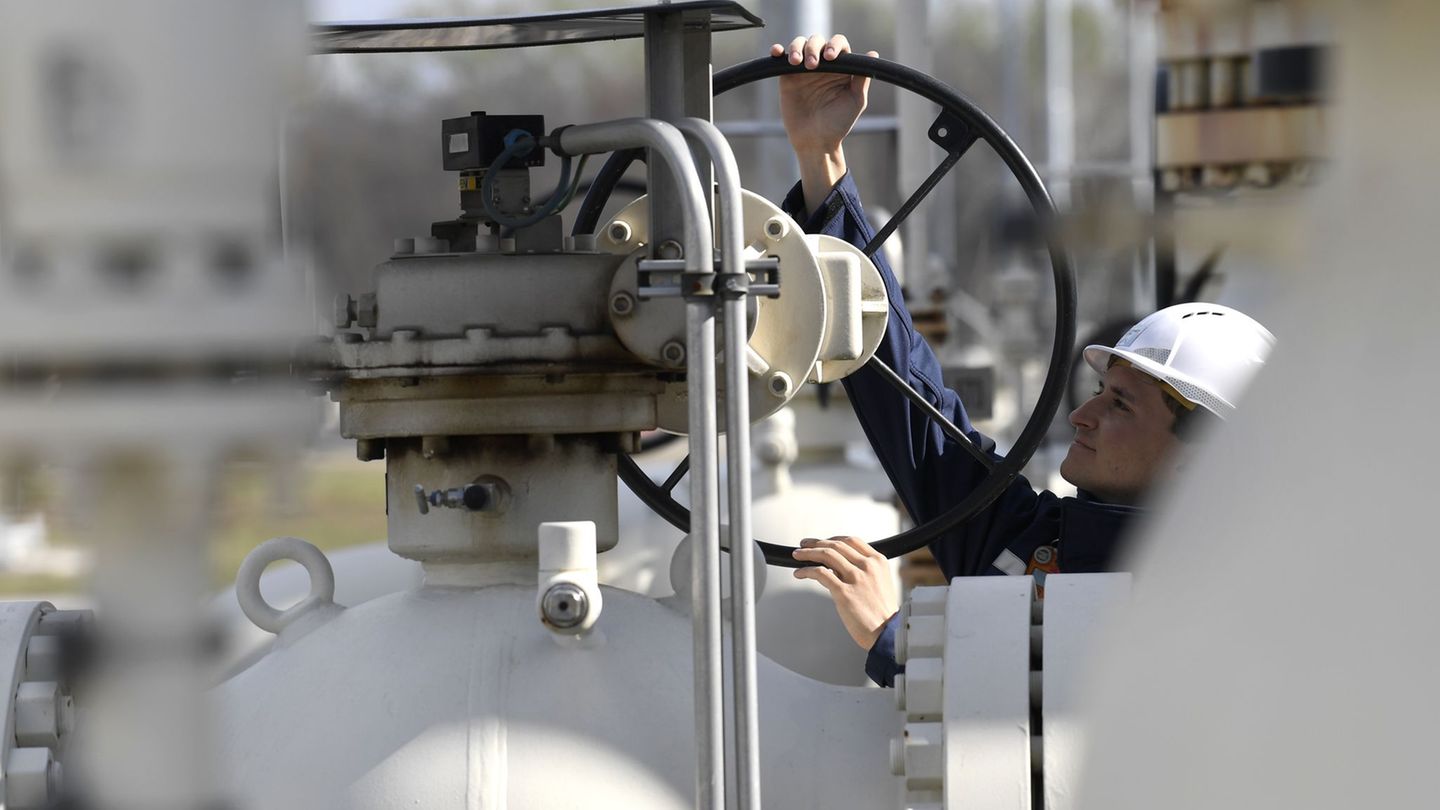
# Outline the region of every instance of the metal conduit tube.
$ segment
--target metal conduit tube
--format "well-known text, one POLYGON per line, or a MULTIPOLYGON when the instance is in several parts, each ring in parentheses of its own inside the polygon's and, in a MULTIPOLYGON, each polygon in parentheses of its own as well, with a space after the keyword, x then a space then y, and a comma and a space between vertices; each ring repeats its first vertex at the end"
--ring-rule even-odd
POLYGON ((751 511, 749 377, 745 359, 748 345, 747 310, 748 277, 744 260, 743 196, 738 166, 725 138, 710 121, 691 117, 676 123, 683 133, 705 148, 714 167, 719 190, 718 214, 721 282, 716 292, 721 302, 724 329, 726 441, 727 458, 728 536, 731 569, 732 675, 733 679, 737 800, 738 810, 757 810, 761 807, 758 726, 758 690, 756 680, 756 653, 751 511))
POLYGON ((697 169, 683 135, 675 125, 653 119, 629 118, 606 122, 564 127, 555 133, 555 150, 562 155, 575 155, 617 151, 634 147, 646 147, 659 156, 675 177, 680 191, 680 204, 683 217, 683 247, 687 261, 699 262, 699 266, 692 265, 690 272, 713 273, 713 249, 706 196, 697 179, 697 169))
MULTIPOLYGON (((689 430, 691 513, 689 532, 692 545, 692 610, 697 741, 697 808, 723 810, 725 803, 723 668, 719 567, 718 481, 714 310, 712 296, 686 297, 686 351, 689 430)), ((673 174, 679 191, 687 275, 711 276, 715 267, 708 206, 691 153, 678 127, 654 119, 633 118, 595 124, 570 126, 556 132, 556 145, 562 154, 595 153, 639 146, 648 147, 673 174)))
MULTIPOLYGON (((692 614, 695 642, 696 705, 700 771, 700 808, 724 808, 723 663, 720 610, 717 442, 714 309, 712 301, 691 299, 686 302, 687 385, 689 428, 692 564, 692 614)), ((707 263, 713 265, 713 255, 707 263)))

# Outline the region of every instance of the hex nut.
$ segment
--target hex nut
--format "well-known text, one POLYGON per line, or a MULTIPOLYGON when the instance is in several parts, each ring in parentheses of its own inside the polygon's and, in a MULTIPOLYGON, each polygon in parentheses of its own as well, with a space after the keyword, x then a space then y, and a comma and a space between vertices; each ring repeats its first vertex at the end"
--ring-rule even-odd
POLYGON ((358 460, 364 462, 369 461, 384 460, 386 451, 386 443, 384 439, 359 439, 356 443, 356 453, 358 460))
POLYGON ((615 220, 606 228, 606 234, 612 243, 619 245, 627 243, 631 240, 633 233, 630 225, 626 222, 622 220, 615 220))
POLYGON ((414 241, 414 251, 418 254, 440 254, 449 252, 449 240, 444 238, 434 237, 417 237, 414 241))
POLYGON ((376 326, 378 321, 378 301, 375 293, 365 293, 359 296, 356 307, 356 325, 363 327, 372 328, 376 326))
POLYGON ((766 389, 774 396, 778 398, 784 399, 789 397, 793 389, 793 382, 788 374, 781 372, 775 372, 766 379, 766 389))
POLYGON ((29 681, 52 681, 59 680, 62 672, 61 658, 63 654, 61 637, 56 635, 31 636, 27 646, 25 661, 25 679, 29 681))
POLYGON ((683 344, 675 340, 671 340, 663 345, 661 349, 661 358, 669 365, 673 367, 680 367, 685 363, 686 357, 686 351, 683 344))
POLYGON ((64 716, 69 707, 69 698, 62 693, 56 681, 27 681, 19 684, 14 705, 14 731, 17 744, 27 747, 52 747, 58 745, 65 721, 64 716))
POLYGON ((612 313, 617 316, 624 317, 633 313, 635 306, 635 300, 633 296, 627 292, 622 291, 617 293, 610 299, 610 309, 612 313))
POLYGON ((351 295, 342 293, 336 296, 333 303, 333 324, 338 329, 343 329, 349 327, 356 317, 356 304, 351 295))
POLYGON ((6 761, 4 791, 5 807, 17 810, 38 810, 49 805, 60 776, 58 766, 49 748, 39 747, 17 747, 11 750, 6 761))

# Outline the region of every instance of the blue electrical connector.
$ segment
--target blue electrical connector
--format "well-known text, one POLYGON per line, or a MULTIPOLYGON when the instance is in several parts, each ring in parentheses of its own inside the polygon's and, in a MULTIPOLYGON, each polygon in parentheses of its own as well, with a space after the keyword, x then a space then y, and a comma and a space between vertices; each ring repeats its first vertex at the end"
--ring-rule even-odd
MULTIPOLYGON (((556 187, 546 199, 532 214, 519 218, 509 217, 496 210, 493 200, 493 183, 495 175, 515 158, 526 156, 540 144, 531 133, 517 128, 507 133, 504 139, 505 147, 489 167, 482 182, 482 205, 487 216, 494 222, 504 227, 515 229, 530 226, 559 211, 571 200, 578 186, 580 171, 575 173, 575 182, 571 181, 571 166, 572 158, 568 155, 562 156, 561 175, 556 187)), ((585 156, 581 157, 581 172, 585 161, 585 156)))

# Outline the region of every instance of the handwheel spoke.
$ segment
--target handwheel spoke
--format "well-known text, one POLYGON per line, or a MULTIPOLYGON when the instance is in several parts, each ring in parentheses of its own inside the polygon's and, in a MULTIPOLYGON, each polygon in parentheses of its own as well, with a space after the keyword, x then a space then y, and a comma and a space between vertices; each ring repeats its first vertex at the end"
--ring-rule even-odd
POLYGON ((924 199, 938 183, 957 163, 964 153, 963 149, 949 152, 946 157, 865 246, 862 250, 867 257, 873 259, 874 255, 904 220, 924 199))
POLYGON ((877 357, 872 357, 868 364, 874 368, 887 381, 915 405, 925 412, 929 418, 937 424, 945 435, 955 441, 988 470, 993 470, 997 463, 978 446, 920 393, 913 388, 892 369, 877 357))
POLYGON ((672 493, 674 489, 689 471, 690 465, 690 458, 688 454, 672 472, 661 486, 664 492, 668 495, 672 493))

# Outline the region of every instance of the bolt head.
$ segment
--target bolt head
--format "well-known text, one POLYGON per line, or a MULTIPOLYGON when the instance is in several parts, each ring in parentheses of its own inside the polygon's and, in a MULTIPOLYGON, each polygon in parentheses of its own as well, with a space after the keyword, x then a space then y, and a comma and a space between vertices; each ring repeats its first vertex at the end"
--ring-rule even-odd
POLYGON ((677 341, 672 340, 663 345, 661 352, 661 356, 664 361, 671 366, 678 367, 684 364, 686 357, 686 351, 684 345, 677 341))
POLYGON ((789 397, 793 388, 793 382, 789 376, 782 372, 775 372, 767 378, 766 383, 767 390, 775 397, 784 399, 789 397))
POLYGON ((789 227, 785 220, 779 217, 772 217, 764 223, 764 232, 767 238, 773 241, 781 239, 788 234, 789 227))
POLYGON ((627 243, 631 240, 633 232, 629 224, 622 220, 616 220, 611 223, 606 230, 607 236, 612 243, 619 244, 627 243))
POLYGON ((620 316, 629 316, 634 310, 636 304, 634 297, 627 292, 622 291, 617 293, 611 298, 610 305, 611 312, 615 315, 620 316))
POLYGON ((357 458, 361 461, 365 461, 384 460, 386 445, 384 439, 359 439, 356 444, 357 458))
POLYGON ((360 296, 356 305, 356 323, 362 327, 375 327, 378 321, 378 303, 375 293, 365 293, 360 296))
POLYGON ((541 616, 544 623, 560 630, 572 630, 584 622, 589 612, 588 597, 580 587, 571 583, 559 583, 548 589, 541 600, 541 616))
POLYGON ((666 240, 659 245, 657 249, 657 258, 666 259, 680 259, 684 257, 684 251, 680 243, 674 240, 666 240))
POLYGON ((333 323, 337 329, 343 329, 349 327, 354 320, 356 312, 356 303, 350 295, 342 293, 336 296, 333 302, 333 323))

